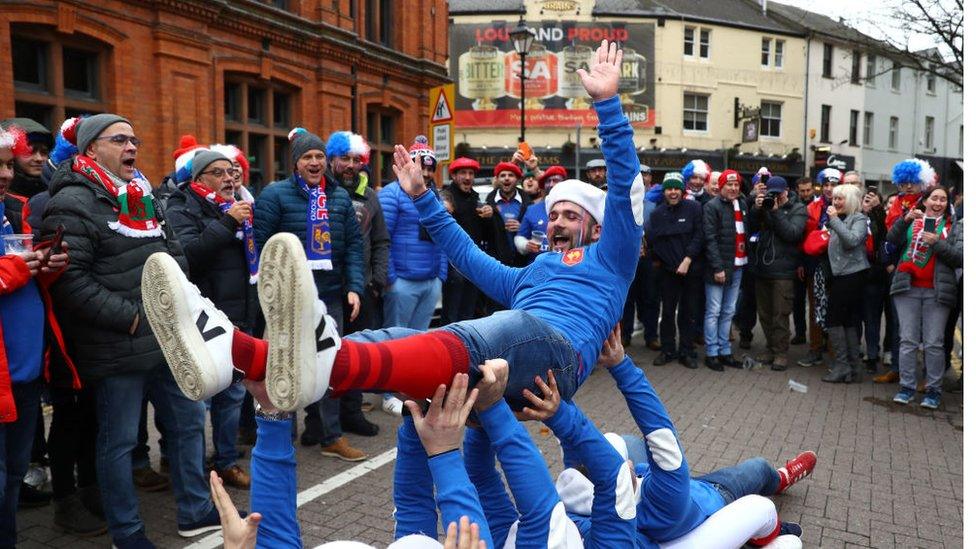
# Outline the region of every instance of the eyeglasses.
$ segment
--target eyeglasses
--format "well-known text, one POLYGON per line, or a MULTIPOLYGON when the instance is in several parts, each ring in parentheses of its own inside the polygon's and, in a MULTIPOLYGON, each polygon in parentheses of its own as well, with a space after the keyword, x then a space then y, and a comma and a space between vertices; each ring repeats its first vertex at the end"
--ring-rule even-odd
POLYGON ((119 145, 124 145, 131 142, 133 146, 137 147, 141 145, 142 141, 138 137, 121 134, 117 134, 110 136, 105 136, 97 137, 96 140, 109 140, 111 143, 119 145))
POLYGON ((226 175, 230 177, 235 177, 240 171, 235 168, 224 168, 226 169, 215 168, 201 173, 203 174, 218 177, 222 177, 226 175))

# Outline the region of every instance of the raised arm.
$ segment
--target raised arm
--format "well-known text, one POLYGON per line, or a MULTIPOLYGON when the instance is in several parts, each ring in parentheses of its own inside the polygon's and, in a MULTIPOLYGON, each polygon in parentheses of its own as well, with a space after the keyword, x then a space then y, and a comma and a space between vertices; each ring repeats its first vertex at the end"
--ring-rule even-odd
POLYGON ((437 536, 437 513, 434 495, 434 483, 428 463, 428 457, 417 433, 412 417, 405 417, 397 432, 397 457, 394 467, 393 492, 395 528, 394 539, 413 534, 421 534, 433 537, 437 536))
POLYGON ((604 41, 595 53, 588 71, 580 68, 577 72, 584 87, 593 100, 593 104, 599 119, 598 133, 601 139, 601 148, 607 164, 607 177, 608 187, 601 236, 596 253, 606 266, 622 275, 632 277, 639 254, 643 219, 644 185, 639 173, 639 162, 633 139, 633 130, 622 109, 620 99, 617 95, 623 53, 615 43, 604 41))
POLYGON ((421 175, 419 159, 411 160, 407 151, 402 145, 395 145, 394 168, 401 188, 410 196, 414 198, 414 203, 418 211, 422 225, 426 228, 435 244, 446 254, 449 261, 465 276, 495 301, 506 307, 510 304, 518 270, 504 265, 481 250, 446 211, 435 193, 427 188, 421 175))
POLYGON ((495 452, 485 431, 479 428, 467 428, 464 441, 464 460, 468 475, 477 492, 489 526, 492 539, 497 547, 503 547, 511 525, 518 520, 518 514, 506 490, 496 466, 495 452))

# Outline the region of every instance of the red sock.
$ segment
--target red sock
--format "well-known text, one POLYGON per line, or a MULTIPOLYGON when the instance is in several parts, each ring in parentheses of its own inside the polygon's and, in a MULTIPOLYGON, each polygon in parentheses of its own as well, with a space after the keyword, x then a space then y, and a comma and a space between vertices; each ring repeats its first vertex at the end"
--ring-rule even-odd
POLYGON ((775 494, 779 494, 783 492, 788 486, 788 481, 785 470, 781 468, 777 470, 780 480, 780 482, 775 494))
POLYGON ((767 545, 771 543, 779 536, 781 529, 781 523, 777 517, 777 522, 775 527, 772 532, 768 535, 760 538, 753 538, 748 541, 748 544, 752 546, 761 547, 767 545))
POLYGON ((343 339, 341 348, 334 363, 330 383, 331 388, 337 393, 355 389, 400 392, 415 398, 430 398, 440 384, 450 384, 455 373, 467 373, 469 368, 469 354, 460 338, 446 330, 436 330, 403 338, 376 343, 364 343, 343 339))
POLYGON ((262 339, 251 336, 235 328, 232 341, 232 361, 235 369, 242 374, 244 379, 255 381, 265 380, 266 365, 268 350, 268 343, 262 339))

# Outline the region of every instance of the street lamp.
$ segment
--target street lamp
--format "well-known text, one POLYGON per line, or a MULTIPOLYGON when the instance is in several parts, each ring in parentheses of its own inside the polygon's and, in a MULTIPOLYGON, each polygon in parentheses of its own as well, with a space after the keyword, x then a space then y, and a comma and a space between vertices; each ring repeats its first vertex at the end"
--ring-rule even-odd
POLYGON ((521 15, 517 26, 509 32, 509 38, 514 48, 520 59, 520 83, 521 89, 520 100, 521 120, 519 142, 525 142, 525 62, 527 54, 533 43, 534 36, 525 23, 521 15))

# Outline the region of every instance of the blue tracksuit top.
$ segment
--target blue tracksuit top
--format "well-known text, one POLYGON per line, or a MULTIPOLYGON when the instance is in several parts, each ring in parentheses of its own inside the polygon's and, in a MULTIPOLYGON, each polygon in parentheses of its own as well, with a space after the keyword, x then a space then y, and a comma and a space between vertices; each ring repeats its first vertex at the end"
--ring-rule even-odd
MULTIPOLYGON (((395 539, 416 533, 437 539, 437 511, 435 507, 434 490, 436 486, 436 504, 440 511, 443 529, 445 533, 451 522, 459 522, 461 516, 467 516, 470 521, 479 525, 481 532, 487 532, 489 524, 481 507, 474 486, 464 473, 464 464, 460 451, 452 451, 428 458, 417 433, 412 418, 404 418, 397 435, 397 455, 394 472, 395 539)), ((494 546, 489 538, 486 542, 488 549, 494 546)))
POLYGON ((634 275, 640 250, 643 188, 631 126, 622 111, 618 96, 594 104, 600 123, 598 129, 607 166, 608 189, 600 241, 562 254, 553 252, 542 253, 529 266, 518 268, 505 266, 482 251, 444 209, 435 193, 427 191, 414 201, 423 224, 454 266, 492 299, 509 309, 518 309, 532 314, 566 337, 581 357, 582 369, 578 382, 582 382, 591 372, 604 341, 622 313, 623 305, 634 275))
POLYGON ((292 420, 274 421, 257 417, 257 438, 251 459, 251 510, 263 515, 258 527, 257 547, 270 549, 287 548, 302 548, 302 542, 297 517, 297 485, 295 452, 291 438, 292 420))
POLYGON ((637 530, 651 540, 660 543, 678 538, 688 533, 725 505, 724 499, 713 485, 691 478, 688 465, 677 438, 677 432, 663 404, 642 371, 627 357, 618 365, 609 369, 626 401, 631 413, 642 433, 650 456, 648 473, 641 479, 640 496, 637 506, 637 530))
POLYGON ((635 546, 636 534, 634 511, 634 495, 629 466, 588 418, 574 405, 564 399, 551 419, 545 422, 564 447, 571 447, 589 472, 588 477, 594 484, 592 515, 580 523, 574 518, 586 545, 621 548, 635 546))

